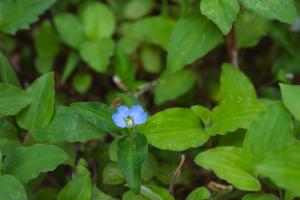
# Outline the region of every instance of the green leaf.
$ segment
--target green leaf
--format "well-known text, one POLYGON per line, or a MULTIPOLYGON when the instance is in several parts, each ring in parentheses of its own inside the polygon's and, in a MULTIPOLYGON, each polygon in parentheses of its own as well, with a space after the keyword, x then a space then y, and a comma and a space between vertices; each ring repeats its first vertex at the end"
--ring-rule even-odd
POLYGON ((104 38, 108 38, 112 36, 115 30, 116 22, 115 23, 115 18, 112 12, 105 4, 98 2, 91 2, 84 8, 81 14, 83 26, 84 31, 87 37, 92 40, 97 40, 104 38))
POLYGON ((244 196, 243 196, 242 200, 279 200, 279 198, 272 194, 264 194, 256 193, 254 194, 248 194, 244 196))
POLYGON ((148 199, 144 197, 140 194, 135 194, 131 191, 128 191, 122 195, 122 200, 148 200, 148 199))
POLYGON ((245 137, 243 147, 249 152, 253 154, 256 158, 260 158, 264 156, 270 152, 274 150, 282 147, 295 141, 293 134, 293 126, 290 114, 288 112, 284 107, 281 102, 277 102, 267 107, 265 111, 261 113, 253 123, 249 127, 245 137))
POLYGON ((263 0, 265 1, 257 0, 240 0, 246 8, 255 12, 261 16, 264 17, 271 19, 276 19, 282 22, 289 23, 291 24, 294 20, 296 18, 297 14, 296 8, 293 0, 263 0))
POLYGON ((88 175, 84 175, 82 176, 78 176, 73 179, 66 185, 64 187, 60 192, 58 196, 57 200, 90 200, 92 195, 92 188, 91 179, 88 175))
POLYGON ((192 106, 191 109, 194 113, 195 114, 201 119, 205 126, 209 126, 211 122, 212 118, 212 112, 207 108, 203 106, 199 105, 194 105, 196 106, 192 106))
POLYGON ((113 107, 100 103, 96 102, 77 102, 71 104, 71 108, 75 110, 77 113, 91 124, 103 131, 108 132, 116 133, 120 133, 121 129, 117 127, 112 119, 112 115, 114 114, 115 110, 113 107))
POLYGON ((147 141, 145 136, 141 134, 134 134, 136 135, 130 137, 125 137, 119 140, 118 145, 118 160, 121 170, 124 175, 126 180, 129 187, 134 193, 138 193, 140 192, 141 182, 141 172, 142 166, 147 157, 148 152, 148 148, 147 141))
POLYGON ((117 200, 117 199, 110 196, 104 193, 95 186, 94 185, 92 193, 92 197, 91 200, 117 200))
POLYGON ((26 106, 31 103, 31 97, 24 91, 12 85, 0 83, 0 117, 10 115, 14 115, 21 111, 26 106))
POLYGON ((238 98, 228 98, 222 101, 218 106, 213 109, 212 116, 212 125, 205 130, 211 135, 218 135, 216 134, 224 135, 229 132, 232 132, 240 128, 247 129, 252 122, 257 118, 258 114, 264 110, 265 105, 256 99, 250 98, 236 97, 238 98))
POLYGON ((237 0, 202 0, 200 3, 200 8, 203 15, 204 15, 214 22, 221 30, 225 35, 228 34, 231 28, 234 21, 235 21, 236 17, 239 12, 239 4, 237 0))
POLYGON ((168 72, 175 72, 180 70, 186 65, 192 63, 206 54, 215 47, 222 41, 222 35, 214 24, 207 19, 203 16, 197 13, 193 13, 184 17, 177 22, 171 34, 168 46, 167 69, 168 72))
POLYGON ((136 0, 130 0, 126 5, 123 12, 124 17, 128 19, 137 19, 142 17, 149 13, 154 6, 155 5, 153 0, 142 0, 144 1, 136 0))
POLYGON ((94 41, 87 41, 82 44, 80 48, 80 54, 83 60, 88 63, 91 68, 98 72, 102 73, 106 72, 108 64, 109 64, 110 58, 113 54, 114 48, 114 43, 112 39, 105 38, 100 40, 94 41))
POLYGON ((300 196, 299 186, 300 178, 300 167, 299 169, 300 161, 299 153, 300 151, 300 143, 296 141, 296 143, 286 146, 280 149, 276 150, 269 154, 262 160, 257 164, 256 168, 256 172, 261 176, 270 178, 276 185, 294 193, 295 195, 300 196))
POLYGON ((53 171, 57 166, 61 164, 67 159, 67 155, 59 148, 55 146, 42 144, 36 144, 29 147, 19 147, 12 151, 10 153, 5 161, 5 170, 4 168, 5 173, 15 175, 22 183, 26 183, 32 179, 36 178, 40 173, 44 172, 53 171))
POLYGON ((292 85, 280 84, 280 86, 282 97, 283 103, 289 111, 296 119, 300 121, 300 108, 299 104, 300 94, 300 86, 298 85, 292 85))
POLYGON ((142 174, 142 180, 145 181, 150 181, 151 179, 155 174, 158 168, 158 164, 154 156, 149 152, 147 157, 142 167, 141 176, 142 174))
POLYGON ((80 45, 83 41, 85 37, 82 25, 79 20, 75 15, 68 13, 61 13, 63 14, 56 15, 54 19, 55 26, 63 42, 72 47, 78 49, 80 45))
POLYGON ((135 83, 135 70, 132 64, 129 59, 128 55, 120 49, 118 49, 115 56, 115 72, 121 79, 124 84, 130 89, 134 89, 135 83))
POLYGON ((2 174, 2 170, 3 162, 2 164, 3 158, 1 150, 0 152, 0 175, 2 174))
POLYGON ((92 84, 92 76, 90 74, 84 73, 80 73, 76 74, 73 78, 73 80, 72 84, 76 91, 81 94, 85 94, 90 88, 92 84))
POLYGON ((20 112, 17 116, 17 121, 19 126, 27 130, 33 130, 34 128, 38 128, 45 127, 50 121, 54 112, 55 97, 54 84, 54 73, 48 73, 35 80, 26 90, 32 98, 32 103, 26 108, 20 112))
POLYGON ((149 185, 145 186, 141 186, 141 194, 146 197, 150 200, 174 200, 174 197, 170 194, 168 190, 164 188, 156 186, 157 185, 149 185))
POLYGON ((246 48, 248 47, 252 47, 258 44, 262 38, 263 36, 267 35, 269 31, 269 27, 270 23, 267 19, 259 17, 253 13, 248 11, 244 11, 239 14, 239 15, 236 21, 236 31, 237 41, 238 47, 242 47, 246 48), (251 29, 248 28, 251 27, 251 29))
POLYGON ((62 141, 71 142, 84 142, 93 139, 101 138, 104 134, 103 132, 83 118, 74 110, 68 107, 60 106, 62 107, 57 107, 55 114, 52 120, 49 125, 43 128, 35 129, 32 133, 33 137, 37 140, 47 141, 52 142, 64 142, 62 141))
POLYGON ((161 60, 162 54, 162 53, 160 49, 152 46, 144 46, 141 51, 141 60, 144 70, 150 73, 158 73, 161 69, 163 64, 162 63, 162 58, 161 60))
POLYGON ((0 199, 3 200, 27 200, 27 197, 26 192, 23 186, 18 179, 13 176, 9 175, 2 175, 4 176, 0 176, 0 199))
POLYGON ((165 49, 167 49, 169 38, 173 29, 175 25, 175 21, 170 18, 161 16, 157 16, 153 17, 148 17, 140 20, 136 22, 133 26, 133 31, 137 36, 138 37, 145 41, 158 45, 165 49))
POLYGON ((193 86, 196 80, 196 76, 195 73, 190 70, 184 70, 174 73, 170 74, 166 74, 159 78, 158 83, 155 87, 154 90, 154 100, 156 105, 160 105, 168 101, 176 99, 178 97, 183 95, 190 90, 193 86))
POLYGON ((11 122, 4 120, 0 120, 0 151, 4 154, 6 154, 20 145, 19 139, 17 133, 17 131, 13 124, 11 122))
POLYGON ((183 108, 171 108, 157 113, 149 118, 145 124, 141 125, 138 129, 141 133, 145 134, 149 143, 154 146, 160 149, 166 150, 177 151, 182 151, 186 150, 190 148, 195 148, 200 146, 208 140, 208 136, 201 127, 200 119, 194 114, 192 110, 183 108))
POLYGON ((211 149, 200 154, 195 158, 195 162, 199 165, 209 170, 213 170, 216 175, 220 178, 225 180, 235 186, 237 189, 249 191, 256 191, 260 190, 260 185, 259 181, 255 177, 253 171, 253 159, 252 155, 240 148, 234 147, 216 147, 218 148, 211 149))
POLYGON ((201 187, 197 188, 191 192, 188 196, 186 200, 204 200, 210 197, 210 193, 209 190, 204 187, 201 187))
POLYGON ((29 0, 31 1, 25 0, 4 0, 0 2, 0 31, 3 31, 4 33, 11 34, 15 34, 17 30, 24 29, 28 29, 30 24, 37 20, 39 15, 40 15, 47 9, 56 1, 54 0, 29 0))
POLYGON ((114 162, 112 163, 108 163, 103 170, 102 177, 102 182, 103 184, 112 185, 118 185, 124 183, 125 180, 120 168, 119 164, 114 162))
POLYGON ((221 89, 223 93, 225 100, 226 98, 235 97, 243 97, 256 98, 256 92, 254 87, 249 78, 241 71, 236 67, 232 65, 228 64, 223 64, 222 66, 221 81, 221 89))
POLYGON ((11 65, 3 53, 0 50, 0 79, 2 82, 14 85, 18 87, 21 87, 21 85, 18 79, 16 74, 13 69, 11 65))
POLYGON ((68 56, 66 63, 64 67, 64 68, 61 81, 62 81, 63 85, 64 84, 75 69, 77 65, 79 62, 80 58, 78 54, 74 52, 71 52, 68 56))

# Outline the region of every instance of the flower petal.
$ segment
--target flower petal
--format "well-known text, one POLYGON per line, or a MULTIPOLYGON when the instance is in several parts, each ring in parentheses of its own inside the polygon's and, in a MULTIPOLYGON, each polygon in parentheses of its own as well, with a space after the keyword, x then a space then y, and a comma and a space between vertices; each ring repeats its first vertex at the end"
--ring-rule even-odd
POLYGON ((140 105, 135 105, 131 107, 129 111, 129 116, 133 118, 134 124, 141 124, 145 123, 145 122, 147 119, 147 114, 140 105))
POLYGON ((125 118, 128 116, 129 116, 129 108, 126 106, 119 106, 117 109, 116 113, 112 115, 112 118, 115 123, 118 127, 125 128, 126 126, 125 118))

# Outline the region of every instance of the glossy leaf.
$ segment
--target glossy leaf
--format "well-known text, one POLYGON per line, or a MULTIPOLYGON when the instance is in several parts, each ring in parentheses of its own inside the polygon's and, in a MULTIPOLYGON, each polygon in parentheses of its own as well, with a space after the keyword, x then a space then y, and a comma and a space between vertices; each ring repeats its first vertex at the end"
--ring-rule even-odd
POLYGON ((20 87, 21 85, 17 77, 17 76, 8 60, 7 59, 1 51, 0 52, 0 80, 4 83, 15 85, 15 86, 20 87))
POLYGON ((122 172, 124 175, 128 185, 130 188, 134 193, 138 193, 140 192, 141 182, 141 172, 142 166, 147 157, 148 152, 148 148, 147 141, 145 136, 141 134, 137 134, 129 138, 130 137, 125 137, 119 140, 118 145, 118 161, 121 168, 122 172))
POLYGON ((5 162, 5 167, 4 169, 5 173, 15 175, 22 183, 26 183, 32 179, 37 177, 40 173, 44 172, 53 171, 57 166, 61 164, 67 159, 67 155, 60 148, 50 145, 38 144, 28 147, 19 147, 12 151, 8 156, 5 162))
POLYGON ((196 106, 192 106, 191 109, 197 116, 201 119, 205 126, 209 126, 211 122, 212 114, 212 112, 207 108, 203 106, 199 105, 194 105, 196 106))
POLYGON ((293 129, 291 117, 287 110, 284 107, 281 102, 277 102, 267 107, 265 111, 261 113, 253 123, 249 127, 245 137, 243 145, 245 149, 253 154, 257 158, 261 157, 276 149, 280 148, 295 141, 293 134, 293 129))
POLYGON ((9 175, 2 175, 4 176, 0 176, 0 199, 7 200, 27 200, 27 197, 26 192, 22 184, 18 179, 13 176, 9 175))
POLYGON ((170 18, 166 17, 158 16, 154 16, 156 17, 148 17, 138 21, 133 25, 133 32, 140 38, 145 41, 147 41, 160 46, 165 49, 167 49, 169 38, 173 29, 175 25, 175 21, 170 18))
POLYGON ((168 47, 167 68, 167 72, 175 72, 180 70, 186 65, 192 63, 203 56, 211 50, 216 46, 222 41, 222 35, 214 24, 207 19, 203 16, 197 13, 193 13, 184 17, 177 22, 171 34, 169 41, 168 47))
POLYGON ((244 196, 243 196, 242 200, 279 200, 279 198, 272 194, 262 194, 256 193, 254 194, 248 194, 244 196))
POLYGON ((31 96, 32 102, 30 105, 17 115, 17 119, 18 125, 27 130, 33 130, 34 128, 38 128, 45 127, 50 121, 54 112, 55 97, 54 84, 54 77, 53 73, 49 73, 42 76, 33 82, 31 86, 26 89, 27 93, 31 96))
POLYGON ((78 176, 73 179, 66 185, 64 187, 60 192, 58 196, 57 200, 90 200, 92 195, 92 188, 91 179, 88 175, 84 175, 82 176, 78 176))
POLYGON ((24 91, 12 85, 8 84, 0 83, 0 117, 10 115, 14 115, 21 111, 24 108, 32 102, 31 97, 24 91))
POLYGON ((184 70, 171 74, 167 74, 160 77, 158 84, 155 86, 154 91, 155 98, 154 99, 156 105, 160 105, 168 101, 176 99, 178 97, 183 95, 190 90, 193 86, 196 80, 196 76, 192 71, 188 70, 184 70), (180 79, 182 81, 177 81, 180 79))
POLYGON ((72 47, 77 49, 83 41, 85 37, 82 24, 81 24, 79 20, 76 16, 69 13, 61 13, 63 14, 56 15, 54 19, 55 26, 63 42, 64 42, 72 47))
POLYGON ((232 65, 228 64, 223 64, 222 66, 221 81, 221 89, 225 99, 227 98, 236 97, 241 97, 256 98, 256 92, 254 87, 249 78, 241 71, 236 67, 232 65))
POLYGON ((181 108, 171 108, 157 113, 149 118, 146 123, 139 127, 138 126, 138 130, 146 136, 149 143, 154 146, 160 149, 166 150, 179 151, 183 151, 190 148, 195 148, 200 146, 208 140, 208 136, 201 127, 200 119, 189 109, 181 108))
POLYGON ((116 133, 120 133, 121 129, 117 127, 112 119, 112 115, 114 114, 115 110, 113 107, 100 103, 96 102, 77 102, 71 104, 71 108, 77 112, 77 113, 91 124, 103 131, 108 132, 116 133))
POLYGON ((260 185, 259 181, 255 178, 253 170, 254 163, 252 155, 240 148, 234 147, 216 147, 218 148, 211 149, 199 154, 195 159, 195 162, 199 165, 209 170, 213 170, 216 175, 220 178, 225 180, 233 185, 237 188, 241 190, 256 191, 260 190, 260 185))
POLYGON ((39 15, 40 15, 47 9, 56 1, 54 0, 29 0, 31 1, 25 0, 5 0, 0 2, 0 31, 2 31, 5 33, 11 34, 15 34, 17 30, 24 29, 28 29, 30 24, 37 20, 39 15))
POLYGON ((113 54, 114 46, 114 41, 110 39, 105 38, 100 40, 94 41, 87 41, 83 43, 82 44, 80 48, 80 54, 83 60, 88 63, 91 68, 98 72, 102 73, 106 72, 109 62, 110 58, 113 54))
POLYGON ((231 28, 234 21, 235 21, 236 17, 239 12, 239 4, 237 0, 202 0, 200 3, 200 8, 203 15, 204 15, 214 22, 221 30, 225 35, 228 34, 231 28))
POLYGON ((296 119, 300 121, 300 108, 299 104, 300 94, 300 86, 298 85, 292 85, 280 84, 281 91, 283 103, 289 111, 296 119))
POLYGON ((295 195, 300 196, 299 186, 300 178, 300 167, 299 169, 300 161, 299 153, 300 151, 300 143, 296 141, 296 143, 289 145, 283 147, 269 154, 262 160, 258 163, 256 167, 256 171, 260 176, 269 178, 278 186, 294 193, 295 195))
POLYGON ((209 198, 210 197, 210 193, 209 190, 204 187, 200 187, 198 188, 197 188, 191 192, 188 196, 186 200, 204 200, 209 198))
POLYGON ((229 132, 232 132, 240 128, 247 129, 252 122, 256 119, 259 113, 263 111, 265 107, 264 104, 257 100, 256 99, 248 98, 236 97, 238 98, 228 98, 221 102, 218 106, 213 109, 212 116, 212 125, 205 130, 211 135, 218 135, 216 134, 224 135, 229 132))
POLYGON ((62 107, 57 107, 55 114, 52 120, 49 125, 43 128, 35 129, 32 133, 33 137, 38 140, 53 142, 64 142, 62 141, 71 142, 76 142, 78 141, 83 142, 87 141, 91 139, 101 138, 104 134, 104 133, 92 124, 79 115, 76 111, 70 108, 61 106, 62 107))
POLYGON ((265 1, 257 0, 240 0, 245 7, 251 10, 264 17, 271 19, 276 19, 282 22, 288 23, 292 23, 295 18, 296 18, 297 14, 295 5, 293 0, 263 0, 265 1))
POLYGON ((112 12, 105 4, 98 2, 91 2, 84 8, 81 14, 83 25, 84 31, 86 35, 89 39, 94 40, 105 38, 108 38, 112 36, 115 30, 115 20, 114 16, 112 12))

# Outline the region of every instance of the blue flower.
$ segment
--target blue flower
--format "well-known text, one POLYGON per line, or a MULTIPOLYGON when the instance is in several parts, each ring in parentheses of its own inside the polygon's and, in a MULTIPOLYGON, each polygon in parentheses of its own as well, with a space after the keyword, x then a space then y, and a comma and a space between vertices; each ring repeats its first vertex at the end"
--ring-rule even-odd
POLYGON ((130 109, 126 106, 119 106, 117 109, 116 113, 112 115, 112 118, 115 123, 118 127, 124 128, 127 127, 129 128, 134 126, 135 125, 144 124, 147 119, 147 114, 140 105, 135 105, 130 108, 130 109))

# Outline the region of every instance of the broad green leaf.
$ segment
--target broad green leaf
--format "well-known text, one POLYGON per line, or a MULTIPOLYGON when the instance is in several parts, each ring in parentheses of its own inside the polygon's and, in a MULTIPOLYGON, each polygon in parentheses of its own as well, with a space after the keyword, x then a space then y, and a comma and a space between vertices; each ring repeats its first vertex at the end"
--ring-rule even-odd
POLYGON ((3 31, 4 33, 11 34, 15 34, 17 30, 24 29, 28 29, 30 24, 37 20, 39 15, 40 15, 47 9, 56 1, 54 0, 42 0, 44 1, 38 0, 2 0, 0 3, 0 31, 3 31))
POLYGON ((181 70, 186 65, 192 63, 203 56, 210 51, 219 44, 222 40, 222 35, 215 25, 206 18, 198 13, 193 13, 184 17, 177 22, 171 34, 169 41, 168 47, 167 68, 167 72, 175 72, 181 70))
POLYGON ((108 163, 103 170, 102 177, 102 182, 103 184, 112 185, 118 185, 124 183, 125 180, 120 168, 120 167, 118 163, 108 163))
POLYGON ((207 108, 203 106, 199 105, 194 105, 196 106, 192 106, 191 109, 197 116, 201 119, 205 126, 209 126, 211 122, 212 114, 212 112, 207 108))
POLYGON ((2 82, 14 85, 18 87, 22 86, 21 85, 18 79, 16 74, 13 69, 11 65, 3 53, 0 50, 0 79, 2 82))
POLYGON ((130 137, 125 137, 119 140, 118 145, 118 160, 121 170, 124 175, 126 180, 129 187, 134 193, 138 193, 140 192, 141 182, 141 172, 142 166, 147 157, 148 152, 148 148, 147 141, 145 136, 141 134, 136 134, 130 137))
POLYGON ((19 126, 27 130, 32 130, 35 128, 41 128, 46 126, 50 121, 54 112, 55 97, 54 82, 54 73, 47 73, 36 80, 26 89, 27 93, 31 96, 32 102, 29 106, 20 112, 17 116, 17 121, 19 126))
POLYGON ((32 102, 31 97, 24 91, 20 89, 15 86, 8 84, 0 83, 0 117, 10 115, 14 115, 21 111, 24 108, 29 104, 32 102))
POLYGON ((55 26, 63 42, 72 47, 78 49, 80 45, 83 41, 85 37, 82 25, 79 20, 75 15, 68 13, 61 13, 63 14, 56 15, 54 19, 55 26))
POLYGON ((197 188, 191 192, 188 196, 186 200, 204 200, 209 198, 210 197, 210 193, 209 190, 204 187, 200 187, 198 188, 197 188))
POLYGON ((2 170, 3 162, 2 164, 3 158, 1 150, 0 152, 0 175, 2 174, 2 170))
POLYGON ((130 61, 128 55, 120 49, 118 49, 115 56, 115 72, 121 79, 124 84, 130 89, 134 89, 135 83, 135 71, 134 67, 130 61))
POLYGON ((165 49, 167 49, 169 38, 173 29, 175 25, 175 21, 170 18, 165 17, 161 16, 157 16, 153 17, 148 17, 140 20, 136 22, 133 26, 133 31, 137 36, 138 37, 145 41, 147 41, 160 46, 165 49))
POLYGON ((272 151, 288 144, 295 141, 293 134, 293 128, 291 116, 288 112, 284 107, 281 102, 277 102, 267 107, 265 111, 261 113, 253 123, 249 127, 247 131, 243 146, 247 151, 253 154, 256 158, 260 158, 272 151))
POLYGON ((91 68, 98 72, 102 73, 106 72, 108 64, 109 64, 110 58, 113 54, 114 48, 114 43, 112 39, 104 38, 104 39, 93 41, 87 41, 83 43, 82 44, 80 48, 80 54, 83 60, 88 63, 91 68))
POLYGON ((196 80, 196 76, 195 73, 190 70, 184 70, 169 74, 164 74, 161 78, 160 76, 158 84, 155 86, 154 91, 154 100, 156 105, 160 105, 168 101, 176 99, 178 97, 183 95, 190 90, 193 86, 196 80))
POLYGON ((260 190, 260 185, 259 181, 255 178, 254 174, 253 169, 254 164, 252 155, 240 148, 234 147, 216 147, 218 148, 211 149, 200 154, 195 158, 195 162, 199 165, 209 170, 213 170, 216 175, 220 178, 225 180, 235 186, 237 189, 249 191, 256 191, 260 190))
POLYGON ((125 7, 123 13, 124 17, 128 19, 137 19, 142 17, 151 11, 151 10, 154 6, 155 5, 153 0, 142 0, 144 1, 137 0, 129 0, 131 1, 126 1, 128 2, 125 7))
POLYGON ((294 192, 289 191, 286 191, 284 195, 284 200, 293 200, 298 196, 293 193, 294 192))
POLYGON ((282 97, 283 103, 289 111, 296 119, 300 121, 300 106, 299 102, 300 96, 300 85, 292 85, 280 84, 280 86, 282 97))
POLYGON ((300 151, 300 143, 296 141, 296 143, 286 146, 280 149, 276 150, 269 154, 262 160, 257 164, 256 168, 256 172, 261 176, 270 178, 276 185, 294 193, 295 195, 300 196, 299 184, 300 180, 300 167, 299 169, 300 161, 299 153, 300 151))
POLYGON ((96 127, 90 123, 84 118, 79 115, 76 111, 68 107, 61 106, 56 108, 55 114, 52 120, 49 125, 43 128, 35 129, 32 133, 33 137, 37 140, 47 141, 52 142, 64 142, 62 141, 71 142, 78 142, 76 141, 84 142, 93 139, 101 138, 105 134, 96 127))
POLYGON ((3 200, 27 200, 27 197, 26 192, 22 184, 18 179, 13 176, 9 175, 2 175, 4 176, 0 176, 0 199, 3 200))
POLYGON ((254 87, 249 78, 241 71, 236 67, 232 65, 228 64, 223 64, 222 66, 221 81, 221 89, 225 99, 227 98, 234 97, 241 97, 256 98, 256 92, 254 87))
POLYGON ((253 194, 248 194, 244 196, 243 196, 242 200, 279 200, 279 198, 272 194, 255 193, 253 194))
POLYGON ((20 142, 18 137, 16 128, 14 126, 11 122, 4 120, 0 120, 0 150, 3 154, 7 155, 6 154, 20 145, 20 142))
POLYGON ((64 187, 60 192, 58 196, 57 200, 90 200, 92 195, 92 188, 91 179, 88 175, 84 175, 82 176, 78 176, 73 179, 66 185, 64 187))
POLYGON ((26 183, 32 179, 36 178, 40 173, 44 172, 53 171, 57 166, 61 164, 67 159, 67 155, 59 148, 55 146, 42 144, 36 144, 29 147, 19 147, 12 151, 10 153, 5 161, 4 172, 8 174, 11 174, 17 177, 22 183, 26 183))
POLYGON ((121 137, 118 137, 116 138, 110 143, 109 148, 109 156, 110 160, 116 162, 118 160, 117 151, 117 145, 120 138, 121 137))
POLYGON ((145 181, 150 181, 151 179, 155 174, 158 168, 158 164, 154 156, 149 152, 147 157, 142 167, 141 173, 142 177, 142 180, 145 181))
POLYGON ((37 55, 37 56, 34 61, 35 66, 36 70, 40 73, 38 74, 43 74, 47 73, 52 70, 54 61, 54 58, 53 57, 49 57, 37 55))
POLYGON ((248 47, 252 47, 258 44, 262 38, 263 36, 267 35, 269 31, 269 27, 270 23, 269 20, 260 17, 249 11, 244 11, 239 14, 239 15, 236 21, 236 31, 237 41, 238 47, 242 47, 246 48, 248 47), (248 28, 251 27, 251 29, 248 28))
POLYGON ((146 197, 150 200, 174 200, 174 197, 170 194, 168 190, 164 188, 156 186, 157 185, 149 185, 145 186, 141 186, 141 194, 146 197))
POLYGON ((291 24, 294 20, 296 18, 297 14, 296 8, 294 4, 294 0, 244 0, 240 0, 245 7, 255 12, 261 16, 264 17, 271 19, 276 19, 282 22, 289 23, 291 24))
POLYGON ((167 150, 178 151, 182 151, 186 150, 190 148, 195 148, 200 146, 208 140, 208 136, 201 127, 200 119, 194 114, 192 110, 184 108, 171 108, 157 113, 149 118, 145 124, 141 125, 138 129, 141 133, 145 134, 149 143, 154 146, 160 149, 167 150))
POLYGON ((72 84, 74 88, 77 92, 81 94, 85 94, 90 88, 92 84, 92 76, 90 74, 86 73, 78 73, 73 77, 73 81, 72 84))
POLYGON ((204 15, 214 22, 221 30, 225 35, 228 34, 231 28, 234 21, 235 21, 236 17, 239 12, 239 4, 237 0, 202 0, 200 3, 200 8, 203 15, 204 15))
POLYGON ((79 62, 80 58, 78 54, 74 52, 71 52, 68 56, 66 63, 64 67, 64 68, 61 81, 62 81, 63 85, 65 83, 75 69, 77 65, 79 62))
POLYGON ((112 197, 104 193, 95 186, 94 185, 92 192, 92 196, 91 200, 119 200, 117 199, 112 197))
POLYGON ((140 57, 141 56, 142 65, 145 71, 152 73, 158 73, 161 69, 163 64, 162 63, 162 53, 160 49, 152 46, 144 46, 141 51, 140 57))
POLYGON ((228 98, 222 101, 218 106, 213 109, 212 116, 212 125, 205 130, 211 135, 218 135, 216 134, 224 135, 229 132, 232 132, 240 128, 247 129, 252 122, 257 118, 258 114, 264 110, 265 105, 256 99, 250 98, 236 97, 238 98, 228 98))
POLYGON ((122 200, 148 200, 148 199, 144 197, 140 194, 135 194, 131 191, 128 191, 122 195, 122 200))
POLYGON ((71 104, 71 108, 75 110, 77 113, 91 124, 103 131, 108 132, 116 133, 120 133, 121 129, 117 127, 112 119, 112 115, 114 114, 115 110, 113 107, 100 103, 96 102, 77 102, 71 104))
POLYGON ((112 12, 105 4, 98 2, 91 2, 84 8, 81 14, 84 32, 88 38, 94 40, 98 40, 104 38, 108 38, 112 36, 115 30, 115 18, 112 12))

